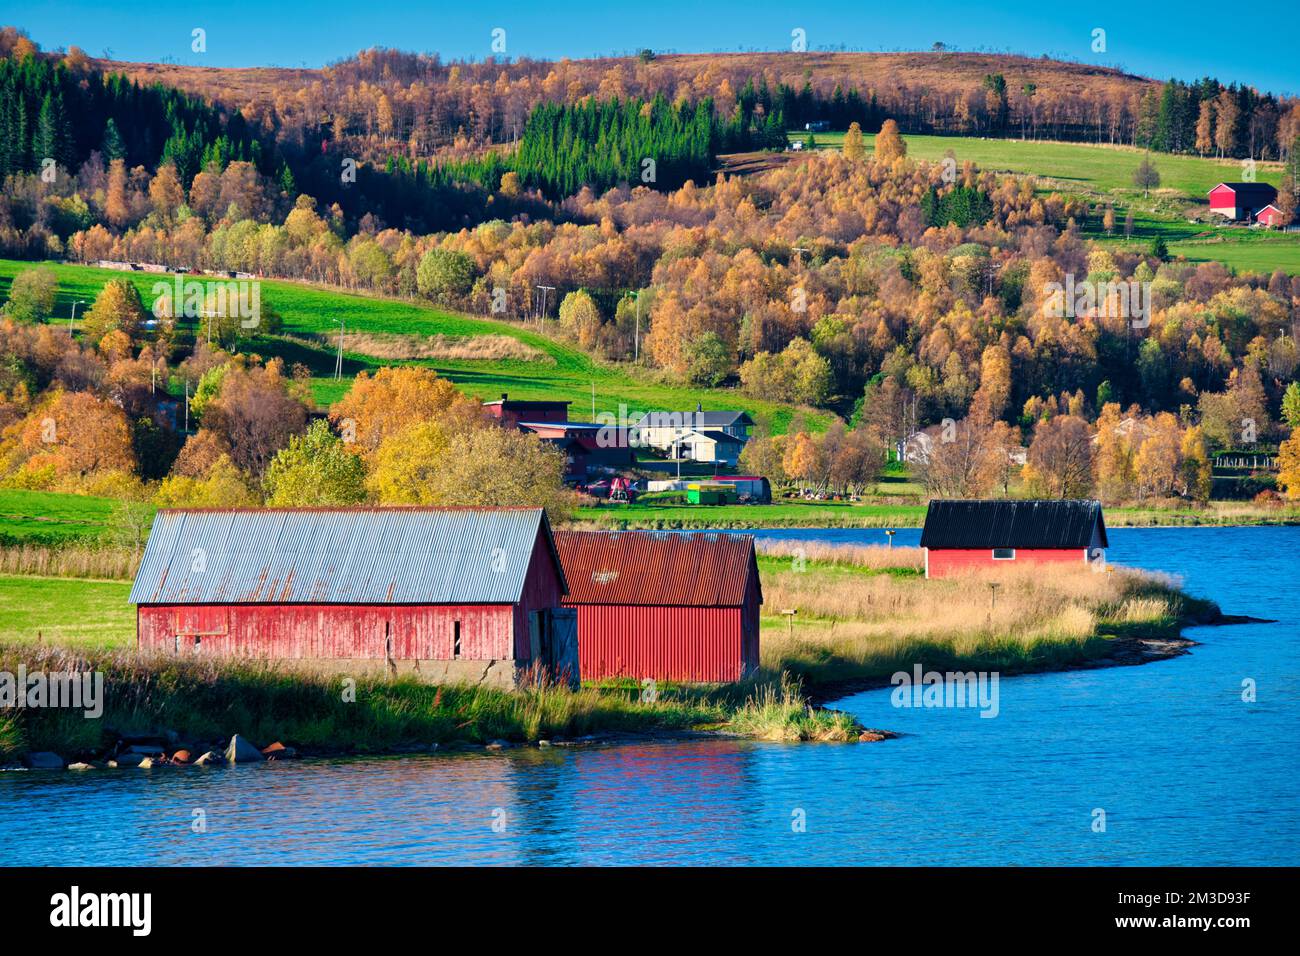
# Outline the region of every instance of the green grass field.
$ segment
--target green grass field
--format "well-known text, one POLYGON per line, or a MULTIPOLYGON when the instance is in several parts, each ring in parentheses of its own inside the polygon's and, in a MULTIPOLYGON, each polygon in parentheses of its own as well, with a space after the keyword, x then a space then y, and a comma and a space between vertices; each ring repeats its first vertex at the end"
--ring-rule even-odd
MULTIPOLYGON (((506 360, 422 360, 412 363, 431 366, 467 393, 491 401, 504 392, 521 399, 567 399, 573 402, 570 418, 583 421, 591 416, 593 383, 596 411, 617 415, 622 403, 633 413, 654 410, 693 410, 699 402, 707 410, 743 410, 778 433, 785 430, 795 410, 789 406, 748 397, 733 389, 701 389, 662 383, 653 374, 632 366, 598 361, 578 348, 517 323, 461 315, 410 302, 365 296, 285 281, 263 281, 262 301, 283 316, 285 335, 337 334, 336 320, 343 320, 350 332, 469 337, 488 334, 509 336, 541 351, 550 361, 506 360)), ((345 378, 333 379, 334 353, 327 345, 317 347, 300 339, 277 337, 258 339, 250 348, 263 356, 280 355, 289 363, 300 362, 312 370, 314 395, 319 404, 328 405, 341 398, 355 373, 398 363, 349 352, 345 338, 345 378)), ((73 302, 91 303, 107 280, 128 278, 135 284, 147 306, 154 299, 153 286, 167 277, 73 265, 46 263, 54 268, 60 285, 55 320, 67 325, 73 302)), ((0 295, 6 295, 14 274, 36 263, 0 260, 0 295)), ((824 427, 831 417, 811 410, 805 414, 810 427, 824 427)), ((78 315, 89 305, 78 305, 78 315)))
MULTIPOLYGON (((1190 214, 1206 212, 1208 190, 1222 181, 1238 181, 1244 177, 1240 161, 1154 153, 1150 157, 1161 176, 1161 187, 1146 198, 1132 183, 1132 175, 1145 154, 1135 148, 1066 143, 937 136, 906 135, 909 157, 938 162, 951 150, 957 162, 973 161, 981 170, 1038 176, 1040 189, 1078 196, 1092 204, 1111 203, 1116 207, 1116 237, 1107 237, 1091 223, 1085 234, 1108 245, 1123 246, 1123 218, 1132 207, 1136 224, 1131 242, 1146 244, 1157 235, 1164 237, 1171 256, 1184 256, 1191 262, 1219 261, 1238 271, 1272 272, 1277 269, 1300 275, 1300 236, 1270 231, 1187 222, 1190 214)), ((1256 180, 1278 186, 1281 180, 1280 163, 1257 163, 1256 180)), ((842 145, 843 131, 812 134, 818 148, 839 149, 842 145)), ((874 134, 863 136, 868 149, 874 149, 874 134)), ((792 131, 788 138, 803 140, 808 134, 792 131)))
POLYGON ((758 505, 722 505, 708 506, 605 503, 597 507, 577 509, 576 520, 595 522, 605 527, 674 528, 710 527, 723 528, 794 527, 858 527, 879 528, 920 526, 925 513, 925 506, 837 502, 816 502, 795 501, 758 505))
POLYGON ((0 543, 56 545, 99 538, 108 527, 111 514, 117 502, 112 499, 50 492, 9 489, 0 488, 0 543))
POLYGON ((130 582, 6 575, 0 575, 0 642, 41 640, 47 643, 88 648, 134 647, 135 635, 135 607, 127 602, 131 586, 130 582))
MULTIPOLYGON (((1071 184, 1081 189, 1135 191, 1130 177, 1146 153, 1131 147, 1010 139, 989 139, 974 137, 905 135, 909 157, 938 162, 951 150, 959 166, 968 160, 989 171, 1031 175, 1059 181, 1065 189, 1071 184)), ((1156 153, 1150 157, 1161 174, 1161 188, 1171 190, 1185 198, 1205 201, 1207 191, 1221 181, 1239 181, 1242 177, 1241 161, 1156 153)), ((1281 177, 1280 163, 1257 163, 1257 180, 1279 186, 1281 177)), ((844 132, 813 133, 818 148, 841 148, 844 132)), ((869 150, 874 150, 874 134, 865 134, 864 141, 869 150)), ((808 134, 794 131, 788 135, 791 141, 805 138, 808 134)))

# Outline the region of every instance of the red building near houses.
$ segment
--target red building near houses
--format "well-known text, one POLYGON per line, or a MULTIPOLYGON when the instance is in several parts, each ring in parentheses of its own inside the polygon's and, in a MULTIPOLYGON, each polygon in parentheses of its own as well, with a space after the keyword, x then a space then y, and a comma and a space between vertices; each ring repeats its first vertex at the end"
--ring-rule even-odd
POLYGON ((1028 565, 1080 564, 1102 560, 1108 541, 1100 503, 1094 500, 932 500, 929 504, 921 540, 925 552, 926 578, 946 577, 977 570, 1028 565))
POLYGON ((1217 185, 1208 192, 1210 210, 1223 216, 1229 220, 1240 222, 1253 222, 1258 218, 1258 214, 1277 200, 1277 189, 1270 184, 1258 182, 1225 182, 1217 185))
POLYGON ((1257 211, 1255 219, 1258 223, 1271 228, 1281 227, 1283 224, 1283 214, 1281 209, 1272 202, 1257 211))
POLYGON ((500 400, 483 403, 485 411, 506 425, 517 425, 521 422, 534 422, 565 423, 568 418, 569 401, 532 401, 510 400, 507 393, 503 393, 500 400))
POLYGON ((621 677, 670 681, 719 683, 739 680, 756 670, 759 663, 759 612, 762 596, 752 536, 722 534, 673 534, 642 532, 557 532, 556 540, 570 590, 564 603, 577 609, 580 662, 584 680, 621 677))
POLYGON ((162 510, 157 515, 129 600, 137 605, 137 641, 141 651, 212 656, 286 659, 321 670, 349 673, 414 673, 433 681, 464 681, 510 687, 533 677, 537 668, 577 683, 576 615, 561 606, 567 583, 550 528, 542 509, 460 509, 419 507, 261 510, 162 510))

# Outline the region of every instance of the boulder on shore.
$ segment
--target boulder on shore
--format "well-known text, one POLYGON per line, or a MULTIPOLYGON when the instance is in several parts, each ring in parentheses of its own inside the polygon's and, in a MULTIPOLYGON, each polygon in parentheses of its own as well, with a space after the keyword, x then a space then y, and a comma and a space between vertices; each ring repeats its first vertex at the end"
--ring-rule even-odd
POLYGON ((118 756, 108 761, 108 767, 121 768, 137 767, 143 762, 144 758, 140 754, 126 753, 118 756))
POLYGON ((262 749, 261 754, 269 760, 286 759, 291 759, 296 757, 297 753, 294 748, 285 746, 281 742, 277 741, 262 749))
POLYGON ((234 763, 261 762, 266 759, 260 750, 239 734, 235 734, 231 739, 227 747, 225 755, 227 762, 234 763))
POLYGON ((197 758, 194 762, 194 766, 219 766, 225 764, 225 758, 220 752, 213 750, 209 750, 197 758))
POLYGON ((73 771, 82 771, 94 769, 96 768, 93 764, 85 762, 76 762, 68 765, 67 769, 73 771))
POLYGON ((26 765, 32 769, 64 769, 66 763, 61 756, 52 752, 34 752, 28 754, 25 759, 26 765))

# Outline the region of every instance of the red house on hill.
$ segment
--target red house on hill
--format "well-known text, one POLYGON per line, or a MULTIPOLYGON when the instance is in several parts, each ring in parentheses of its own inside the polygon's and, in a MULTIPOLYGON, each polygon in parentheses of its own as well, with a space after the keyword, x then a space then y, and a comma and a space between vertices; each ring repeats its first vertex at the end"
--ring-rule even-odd
POLYGON ((508 393, 502 393, 501 400, 482 403, 486 412, 506 425, 517 425, 521 422, 536 422, 563 423, 568 420, 569 401, 553 400, 526 401, 508 399, 508 393))
POLYGON ((580 667, 584 681, 616 677, 673 681, 719 683, 739 680, 756 670, 759 663, 759 612, 762 596, 752 536, 722 534, 679 534, 640 532, 556 532, 556 540, 569 589, 564 605, 577 608, 580 667))
POLYGON ((990 568, 1087 562, 1102 559, 1108 541, 1100 502, 1091 500, 931 500, 928 507, 920 545, 925 549, 926 578, 937 578, 990 568))
POLYGON ((1217 185, 1208 192, 1210 210, 1232 221, 1245 222, 1255 222, 1259 213, 1277 200, 1277 189, 1270 184, 1257 182, 1225 182, 1217 185))

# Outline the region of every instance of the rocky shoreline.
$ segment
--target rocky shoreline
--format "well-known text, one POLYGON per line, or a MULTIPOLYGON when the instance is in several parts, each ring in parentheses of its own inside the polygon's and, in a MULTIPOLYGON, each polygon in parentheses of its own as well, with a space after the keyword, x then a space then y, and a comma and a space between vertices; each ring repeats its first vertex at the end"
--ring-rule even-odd
MULTIPOLYGON (((413 741, 378 751, 360 751, 350 748, 304 751, 275 742, 259 749, 242 735, 235 734, 224 747, 198 748, 182 742, 173 734, 150 737, 122 738, 112 750, 94 759, 68 761, 57 753, 46 751, 26 754, 21 761, 0 766, 0 772, 35 770, 159 769, 166 768, 217 767, 305 759, 326 759, 345 756, 418 756, 431 754, 496 753, 512 750, 540 750, 614 746, 651 743, 662 744, 718 739, 741 740, 753 738, 723 730, 613 732, 571 738, 557 737, 528 742, 497 739, 482 743, 467 741, 425 744, 413 741)), ((894 738, 898 735, 888 730, 864 729, 854 742, 874 742, 894 738)))

